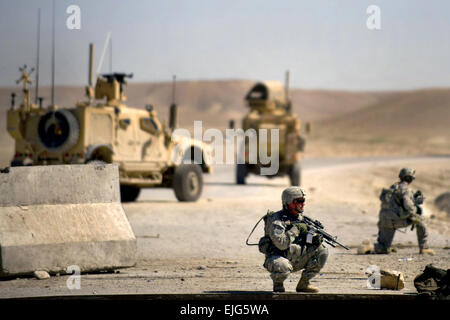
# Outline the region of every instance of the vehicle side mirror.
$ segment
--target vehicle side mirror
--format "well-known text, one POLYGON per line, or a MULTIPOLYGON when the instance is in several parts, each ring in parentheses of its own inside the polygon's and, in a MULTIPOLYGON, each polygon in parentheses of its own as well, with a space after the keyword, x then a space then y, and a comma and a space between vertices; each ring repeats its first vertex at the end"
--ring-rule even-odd
POLYGON ((125 129, 129 126, 131 122, 129 118, 124 118, 126 119, 120 119, 119 122, 120 127, 124 128, 125 129))
POLYGON ((159 125, 155 121, 154 119, 150 118, 141 118, 140 121, 140 126, 142 130, 154 135, 158 135, 161 133, 161 129, 159 125))

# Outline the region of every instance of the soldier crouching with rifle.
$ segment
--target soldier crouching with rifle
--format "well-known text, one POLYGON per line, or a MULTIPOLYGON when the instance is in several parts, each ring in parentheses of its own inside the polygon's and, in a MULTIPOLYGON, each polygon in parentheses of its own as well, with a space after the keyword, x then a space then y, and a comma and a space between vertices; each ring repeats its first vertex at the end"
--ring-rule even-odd
POLYGON ((336 243, 335 238, 323 231, 323 227, 318 221, 314 221, 309 218, 302 216, 306 195, 304 190, 299 187, 289 187, 282 192, 282 201, 283 209, 277 212, 273 212, 269 211, 263 218, 265 223, 265 236, 261 238, 258 245, 260 252, 265 253, 265 258, 264 267, 270 272, 273 283, 273 292, 284 292, 285 290, 283 283, 290 273, 299 271, 303 269, 301 277, 296 288, 296 292, 318 292, 318 288, 310 285, 310 280, 317 275, 324 266, 328 256, 328 250, 322 244, 323 240, 333 246, 342 244, 336 243))

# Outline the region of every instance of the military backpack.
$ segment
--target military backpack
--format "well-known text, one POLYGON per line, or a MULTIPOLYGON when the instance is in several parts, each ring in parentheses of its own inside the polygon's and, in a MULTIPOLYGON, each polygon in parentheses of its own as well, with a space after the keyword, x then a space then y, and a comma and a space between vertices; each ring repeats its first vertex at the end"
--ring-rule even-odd
POLYGON ((403 206, 401 198, 398 193, 399 189, 399 185, 397 184, 393 184, 389 189, 385 188, 383 188, 379 197, 381 201, 381 208, 384 209, 392 209, 392 204, 396 205, 399 209, 403 208, 403 206))

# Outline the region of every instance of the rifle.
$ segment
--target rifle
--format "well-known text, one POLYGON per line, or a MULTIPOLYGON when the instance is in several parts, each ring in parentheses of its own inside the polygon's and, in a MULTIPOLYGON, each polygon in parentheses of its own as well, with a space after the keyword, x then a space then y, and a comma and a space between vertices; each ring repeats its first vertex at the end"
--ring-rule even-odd
MULTIPOLYGON (((414 203, 416 207, 417 214, 420 216, 422 216, 423 212, 423 210, 421 206, 423 203, 425 199, 425 198, 420 190, 418 190, 414 195, 414 203)), ((415 227, 415 224, 412 224, 411 229, 411 231, 413 231, 415 227)))
POLYGON ((307 216, 303 215, 302 217, 303 219, 299 221, 306 224, 307 224, 311 230, 318 234, 322 236, 324 241, 328 244, 333 247, 339 246, 347 250, 351 250, 348 247, 342 244, 337 241, 337 237, 333 237, 333 236, 324 231, 324 227, 320 221, 311 219, 307 216))

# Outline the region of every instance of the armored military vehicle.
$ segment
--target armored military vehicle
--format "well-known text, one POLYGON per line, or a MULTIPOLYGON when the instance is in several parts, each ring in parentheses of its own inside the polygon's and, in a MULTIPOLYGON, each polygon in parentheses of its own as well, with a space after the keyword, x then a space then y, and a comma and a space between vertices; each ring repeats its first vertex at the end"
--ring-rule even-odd
POLYGON ((122 201, 133 201, 138 197, 141 188, 152 187, 166 187, 173 188, 177 199, 181 201, 196 201, 201 194, 203 183, 202 173, 211 171, 211 152, 208 146, 201 142, 182 136, 172 135, 176 125, 176 106, 173 102, 170 108, 170 125, 161 124, 153 107, 148 105, 145 110, 128 107, 123 103, 126 99, 124 88, 127 78, 131 78, 133 74, 115 73, 99 75, 94 89, 92 85, 93 63, 93 44, 90 45, 89 84, 86 88, 87 101, 79 102, 73 108, 60 108, 53 104, 47 108, 30 103, 30 94, 27 85, 31 81, 25 70, 20 81, 24 82, 23 102, 19 108, 15 108, 13 99, 7 115, 7 130, 15 140, 15 154, 10 166, 33 165, 81 164, 86 164, 93 161, 117 164, 119 169, 121 197, 122 201))
MULTIPOLYGON (((288 175, 292 186, 299 186, 301 182, 301 167, 299 162, 305 145, 305 139, 301 134, 301 126, 299 118, 292 112, 291 103, 288 97, 288 72, 286 78, 286 84, 284 88, 282 83, 277 81, 260 82, 255 84, 250 90, 245 97, 246 104, 250 108, 249 112, 244 118, 242 122, 242 130, 254 129, 258 134, 260 129, 279 129, 279 139, 278 146, 272 146, 278 148, 279 156, 279 169, 277 173, 273 175, 266 175, 269 178, 288 175)), ((250 174, 259 174, 262 167, 267 165, 262 164, 258 156, 257 164, 249 162, 249 145, 245 143, 245 163, 242 164, 238 163, 236 167, 236 184, 245 184, 246 177, 250 174)), ((271 145, 271 139, 267 138, 262 144, 260 142, 261 136, 258 136, 258 154, 260 147, 266 148, 266 152, 272 150, 271 145)))

